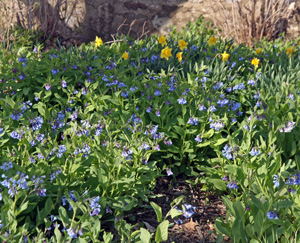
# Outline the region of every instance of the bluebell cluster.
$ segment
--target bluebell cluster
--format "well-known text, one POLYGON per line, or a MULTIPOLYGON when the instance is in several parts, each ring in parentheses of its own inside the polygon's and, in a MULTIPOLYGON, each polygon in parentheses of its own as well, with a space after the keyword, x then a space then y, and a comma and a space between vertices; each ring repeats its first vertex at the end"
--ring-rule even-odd
POLYGON ((222 151, 223 155, 224 156, 228 159, 233 160, 234 160, 234 159, 236 156, 236 149, 231 146, 230 146, 227 144, 226 144, 223 149, 222 151))
POLYGON ((238 189, 238 186, 237 186, 235 181, 231 181, 231 182, 227 184, 227 187, 230 189, 238 189))
POLYGON ((101 205, 98 203, 100 199, 100 197, 98 196, 96 197, 92 199, 91 198, 90 207, 92 211, 90 212, 90 216, 92 216, 99 215, 99 214, 101 210, 101 205))
POLYGON ((273 211, 268 211, 267 216, 267 218, 272 220, 273 219, 278 219, 277 213, 275 211, 271 212, 273 211))

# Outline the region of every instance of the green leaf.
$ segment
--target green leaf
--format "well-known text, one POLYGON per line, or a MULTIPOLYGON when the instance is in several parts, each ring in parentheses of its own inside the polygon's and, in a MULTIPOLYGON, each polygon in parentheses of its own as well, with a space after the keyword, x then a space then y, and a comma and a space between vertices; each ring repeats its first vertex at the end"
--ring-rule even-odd
POLYGON ((223 138, 219 139, 216 141, 217 142, 212 145, 217 146, 223 144, 223 143, 228 141, 228 139, 226 138, 223 138))
POLYGON ((70 222, 70 220, 67 214, 67 212, 65 208, 61 206, 60 205, 58 212, 59 210, 59 214, 61 218, 61 219, 64 223, 65 224, 69 224, 70 222))
POLYGON ((178 126, 174 126, 173 129, 174 127, 175 132, 181 136, 182 137, 184 137, 185 133, 184 129, 183 128, 178 126))
POLYGON ((172 219, 178 216, 182 215, 182 212, 180 212, 177 210, 173 208, 173 209, 170 210, 170 214, 172 218, 172 219))
POLYGON ((224 191, 228 188, 227 187, 224 181, 220 179, 209 179, 208 182, 212 183, 216 188, 222 191, 224 191))
POLYGON ((21 213, 25 210, 27 209, 29 202, 30 201, 26 201, 25 203, 20 206, 22 207, 18 207, 16 210, 15 216, 19 215, 21 213))
POLYGON ((184 199, 184 195, 180 196, 176 198, 171 202, 171 206, 174 207, 172 206, 177 205, 184 199))
POLYGON ((161 222, 162 220, 162 210, 160 206, 153 202, 150 202, 151 205, 155 211, 155 214, 156 212, 158 222, 161 222))
POLYGON ((54 233, 56 237, 56 242, 62 242, 62 235, 59 229, 57 228, 59 227, 55 227, 54 232, 54 233))
POLYGON ((13 99, 11 99, 7 94, 5 97, 6 102, 13 108, 14 108, 15 102, 14 103, 13 99))
POLYGON ((150 111, 149 115, 152 121, 156 122, 158 125, 160 122, 160 121, 158 117, 152 113, 150 111))
POLYGON ((169 221, 167 220, 165 220, 159 224, 156 231, 155 240, 158 243, 159 243, 163 241, 167 241, 168 239, 168 233, 169 221))
POLYGON ((109 232, 110 233, 104 232, 103 237, 104 243, 111 243, 112 239, 113 239, 113 235, 109 232))
POLYGON ((141 235, 140 233, 140 238, 143 243, 150 243, 151 237, 151 235, 149 231, 143 228, 141 228, 140 231, 141 235))

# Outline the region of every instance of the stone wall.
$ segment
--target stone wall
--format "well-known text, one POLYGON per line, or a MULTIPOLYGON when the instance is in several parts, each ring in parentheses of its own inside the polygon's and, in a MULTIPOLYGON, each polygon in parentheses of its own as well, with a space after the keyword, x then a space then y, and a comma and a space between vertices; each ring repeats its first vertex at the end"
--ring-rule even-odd
MULTIPOLYGON (((112 34, 119 33, 127 34, 131 27, 130 35, 135 36, 141 36, 144 26, 144 32, 149 31, 149 33, 168 33, 170 25, 176 25, 180 28, 185 26, 188 21, 195 21, 198 17, 202 15, 207 19, 212 20, 213 16, 218 13, 220 7, 215 0, 65 0, 60 7, 60 19, 56 29, 57 35, 61 35, 68 39, 69 38, 77 39, 83 42, 93 41, 96 35, 107 41, 112 39, 112 34), (135 21, 133 25, 129 25, 135 21)), ((296 37, 300 35, 300 0, 295 0, 298 8, 295 12, 288 30, 291 37, 296 37)), ((48 0, 49 4, 55 9, 55 3, 60 0, 48 0)), ((224 0, 224 2, 230 11, 231 0, 224 0)), ((8 1, 20 1, 18 0, 5 0, 8 1)))

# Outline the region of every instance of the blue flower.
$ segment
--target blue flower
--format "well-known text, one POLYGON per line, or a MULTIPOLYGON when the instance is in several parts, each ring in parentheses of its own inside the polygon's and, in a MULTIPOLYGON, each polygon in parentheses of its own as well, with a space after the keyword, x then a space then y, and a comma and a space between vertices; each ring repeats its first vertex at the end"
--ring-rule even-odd
POLYGON ((176 100, 179 102, 177 103, 182 104, 186 104, 187 102, 184 98, 180 98, 176 100))
POLYGON ((201 139, 200 134, 198 134, 195 139, 195 141, 200 142, 202 142, 202 137, 201 139))
POLYGON ((278 219, 277 213, 274 211, 275 212, 269 211, 268 211, 267 215, 268 219, 278 219))
POLYGON ((195 125, 195 127, 198 123, 198 119, 194 117, 195 118, 191 117, 190 117, 187 123, 191 125, 195 125))
POLYGON ((200 111, 203 111, 207 109, 204 105, 199 104, 198 107, 200 111))
POLYGON ((97 197, 93 198, 90 203, 90 206, 92 211, 90 212, 90 216, 92 216, 99 215, 99 214, 101 210, 101 205, 97 202, 99 202, 100 198, 98 195, 97 197))
POLYGON ((250 152, 248 153, 252 156, 258 156, 260 154, 260 150, 256 148, 252 148, 250 152))
POLYGON ((224 156, 228 159, 233 160, 235 160, 233 159, 237 156, 234 154, 235 149, 231 146, 229 148, 228 144, 226 144, 223 149, 222 151, 223 155, 224 156))
POLYGON ((75 228, 69 228, 67 231, 69 237, 73 239, 76 239, 78 236, 75 228))
POLYGON ((235 181, 231 181, 231 182, 227 184, 227 187, 230 189, 238 189, 238 186, 237 186, 235 181))
POLYGON ((275 187, 278 188, 279 186, 279 179, 278 175, 274 175, 273 178, 273 182, 275 187))

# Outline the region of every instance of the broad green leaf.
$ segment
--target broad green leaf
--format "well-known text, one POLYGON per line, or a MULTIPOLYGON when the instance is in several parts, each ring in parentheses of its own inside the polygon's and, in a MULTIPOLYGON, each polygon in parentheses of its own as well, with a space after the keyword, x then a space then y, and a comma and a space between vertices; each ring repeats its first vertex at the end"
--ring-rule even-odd
POLYGON ((151 205, 155 211, 155 214, 156 212, 158 222, 161 222, 162 220, 162 210, 160 206, 153 202, 150 202, 151 205))
POLYGON ((219 139, 216 141, 217 142, 212 145, 216 146, 220 145, 228 141, 228 139, 226 138, 222 138, 220 139, 219 139))
POLYGON ((178 216, 182 215, 182 212, 180 212, 177 210, 173 208, 173 209, 170 210, 170 214, 172 218, 172 219, 178 216))
POLYGON ((69 224, 70 222, 70 220, 67 214, 67 212, 65 208, 61 206, 60 205, 58 212, 59 210, 59 214, 61 218, 61 219, 65 224, 69 224))
POLYGON ((208 180, 208 181, 213 184, 216 188, 222 191, 224 191, 228 188, 227 187, 224 181, 220 179, 212 179, 214 178, 208 180))
POLYGON ((155 241, 158 243, 162 242, 163 241, 167 241, 168 239, 168 233, 169 221, 167 220, 165 220, 159 224, 156 231, 155 237, 155 241))
POLYGON ((150 243, 151 239, 151 235, 149 231, 143 228, 140 228, 140 238, 143 243, 150 243))

